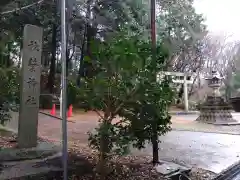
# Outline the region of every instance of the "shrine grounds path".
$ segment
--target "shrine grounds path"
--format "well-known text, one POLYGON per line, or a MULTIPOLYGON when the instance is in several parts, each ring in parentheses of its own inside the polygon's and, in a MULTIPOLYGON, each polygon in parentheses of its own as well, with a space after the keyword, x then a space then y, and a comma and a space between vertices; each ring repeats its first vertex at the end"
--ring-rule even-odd
MULTIPOLYGON (((161 142, 159 146, 160 157, 162 160, 179 162, 189 166, 197 167, 209 170, 218 173, 232 164, 240 160, 240 135, 221 134, 224 133, 229 133, 230 129, 215 127, 196 124, 195 120, 197 116, 195 115, 172 116, 173 127, 173 131, 169 132, 167 135, 160 137, 161 142), (185 128, 189 126, 192 128, 185 128)), ((69 145, 74 144, 78 144, 83 146, 87 146, 88 132, 94 130, 98 123, 98 118, 95 113, 91 112, 87 113, 83 113, 70 118, 72 122, 68 121, 68 135, 69 145)), ((62 121, 58 119, 39 113, 39 121, 38 130, 39 136, 43 137, 55 142, 60 142, 61 138, 61 125, 62 121)), ((141 155, 148 156, 152 154, 151 145, 146 145, 146 148, 140 151, 132 148, 132 153, 135 155, 141 155)), ((17 131, 18 123, 18 114, 14 114, 11 121, 7 124, 7 128, 17 131)), ((240 133, 240 126, 228 127, 229 128, 233 128, 235 132, 240 133)))

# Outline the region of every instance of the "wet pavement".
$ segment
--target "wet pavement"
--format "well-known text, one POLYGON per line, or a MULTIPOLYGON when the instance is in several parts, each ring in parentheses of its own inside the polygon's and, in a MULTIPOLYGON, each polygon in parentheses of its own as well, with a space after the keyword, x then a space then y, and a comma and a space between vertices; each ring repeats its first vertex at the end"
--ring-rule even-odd
MULTIPOLYGON (((212 171, 216 173, 220 172, 239 160, 240 160, 240 136, 234 135, 216 134, 210 133, 175 131, 170 131, 167 135, 160 138, 161 141, 160 146, 160 158, 166 160, 175 160, 186 165, 194 166, 212 171)), ((152 151, 150 144, 148 147, 140 152, 134 151, 134 153, 141 153, 151 155, 152 151)))
MULTIPOLYGON (((207 133, 196 132, 180 131, 170 131, 167 135, 160 138, 161 141, 160 146, 160 159, 169 161, 171 160, 175 160, 186 165, 198 167, 210 170, 216 173, 218 173, 224 169, 231 165, 240 159, 240 136, 234 135, 221 134, 207 133)), ((87 144, 87 139, 88 137, 87 132, 92 130, 96 127, 97 123, 97 117, 91 116, 82 116, 82 121, 79 120, 74 123, 70 122, 68 124, 68 137, 71 142, 83 144, 87 144)), ((39 114, 39 135, 48 138, 52 140, 60 141, 61 135, 61 120, 55 119, 45 115, 39 114)), ((150 144, 148 147, 142 151, 134 150, 131 152, 135 154, 151 155, 152 152, 150 144)), ((12 121, 8 123, 8 127, 12 129, 17 129, 17 115, 12 121)), ((179 115, 187 121, 192 121, 196 119, 198 115, 179 115)), ((239 117, 240 117, 240 114, 235 115, 239 117)))

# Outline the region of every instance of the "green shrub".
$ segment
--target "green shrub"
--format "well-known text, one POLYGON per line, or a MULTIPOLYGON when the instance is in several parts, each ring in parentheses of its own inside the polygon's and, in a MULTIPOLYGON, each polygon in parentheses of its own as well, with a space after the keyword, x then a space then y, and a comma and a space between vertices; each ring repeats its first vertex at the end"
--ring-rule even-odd
MULTIPOLYGON (((128 152, 131 145, 140 149, 145 147, 146 142, 152 142, 158 145, 158 136, 164 134, 170 130, 170 116, 167 110, 173 99, 174 92, 170 85, 168 78, 162 78, 160 83, 156 81, 156 74, 164 69, 165 62, 168 58, 168 54, 163 45, 157 45, 157 58, 152 58, 152 49, 151 43, 139 40, 138 36, 133 37, 129 37, 128 33, 119 33, 112 39, 98 44, 94 42, 92 45, 92 56, 95 58, 85 57, 84 61, 93 64, 92 74, 82 78, 80 90, 84 101, 87 105, 99 115, 99 125, 95 132, 90 133, 89 140, 90 146, 99 152, 99 167, 98 171, 104 174, 105 166, 110 155, 115 153, 124 154, 128 152), (115 124, 114 119, 118 116, 123 118, 115 124)), ((158 162, 158 157, 154 154, 154 162, 158 162)), ((154 146, 155 150, 159 148, 154 146)))
POLYGON ((16 110, 16 104, 20 103, 19 102, 20 96, 20 90, 19 92, 20 86, 19 84, 20 80, 19 72, 17 69, 13 68, 7 68, 9 69, 4 68, 0 68, 0 112, 0 123, 3 124, 11 118, 10 113, 11 110, 16 110))

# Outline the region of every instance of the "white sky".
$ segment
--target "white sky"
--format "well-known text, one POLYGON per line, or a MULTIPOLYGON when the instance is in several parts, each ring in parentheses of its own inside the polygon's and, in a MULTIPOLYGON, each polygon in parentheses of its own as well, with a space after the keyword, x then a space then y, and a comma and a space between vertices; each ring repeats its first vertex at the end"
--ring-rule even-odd
POLYGON ((231 40, 240 40, 240 0, 195 0, 195 6, 197 13, 202 13, 204 16, 206 20, 205 24, 208 26, 208 30, 213 33, 216 34, 221 34, 224 36, 231 36, 231 40))

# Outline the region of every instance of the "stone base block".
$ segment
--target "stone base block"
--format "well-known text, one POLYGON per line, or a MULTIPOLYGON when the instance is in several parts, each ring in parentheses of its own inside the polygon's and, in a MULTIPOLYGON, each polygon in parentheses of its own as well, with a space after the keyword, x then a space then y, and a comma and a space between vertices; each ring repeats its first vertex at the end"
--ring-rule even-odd
POLYGON ((191 171, 191 168, 180 165, 172 162, 162 161, 160 162, 163 164, 158 165, 155 167, 158 173, 159 173, 167 177, 171 177, 183 172, 188 173, 191 171))
POLYGON ((40 159, 26 160, 20 161, 16 161, 6 162, 2 163, 2 168, 0 174, 0 178, 1 180, 18 179, 35 179, 34 176, 37 176, 49 173, 50 172, 61 172, 62 170, 62 168, 60 167, 47 164, 46 161, 49 160, 56 158, 61 158, 61 153, 59 153, 52 156, 50 156, 46 158, 40 159))
POLYGON ((195 120, 197 121, 209 124, 220 125, 239 125, 240 123, 240 122, 230 117, 226 118, 222 118, 211 116, 201 116, 201 115, 195 120))
POLYGON ((48 142, 40 142, 37 147, 33 148, 26 148, 22 149, 18 148, 11 148, 1 149, 0 154, 0 158, 1 162, 12 161, 19 161, 33 159, 38 159, 47 158, 45 157, 51 156, 61 151, 60 147, 48 142))

